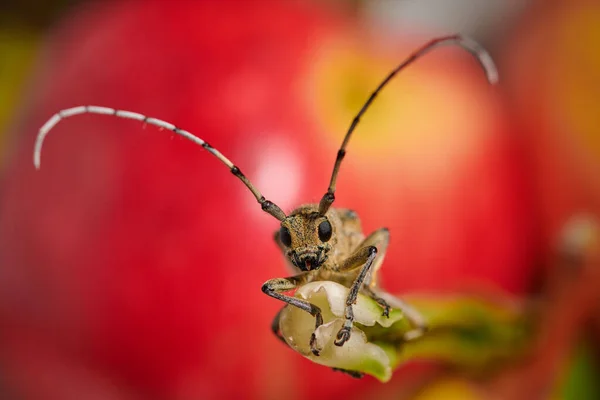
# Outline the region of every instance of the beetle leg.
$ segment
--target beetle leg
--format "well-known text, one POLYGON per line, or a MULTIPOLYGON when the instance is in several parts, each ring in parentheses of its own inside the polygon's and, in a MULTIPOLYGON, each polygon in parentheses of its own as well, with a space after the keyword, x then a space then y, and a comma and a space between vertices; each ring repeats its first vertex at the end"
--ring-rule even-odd
POLYGON ((351 331, 354 319, 353 309, 352 305, 356 303, 357 296, 370 269, 377 254, 377 249, 375 246, 361 247, 360 249, 347 259, 340 271, 349 270, 353 270, 362 264, 363 266, 351 287, 348 295, 346 299, 345 316, 345 321, 343 326, 338 333, 334 344, 338 346, 343 346, 344 343, 350 339, 351 331))
MULTIPOLYGON (((309 302, 298 298, 281 294, 296 288, 299 284, 304 282, 307 274, 300 274, 296 276, 285 278, 277 278, 269 280, 262 286, 262 290, 265 294, 299 308, 311 314, 315 319, 315 330, 323 324, 323 320, 320 308, 309 302)), ((309 344, 312 352, 315 356, 319 356, 319 351, 316 347, 316 336, 313 331, 309 344)))
POLYGON ((364 373, 358 371, 348 370, 340 368, 337 368, 333 367, 332 370, 337 372, 341 372, 350 376, 354 378, 359 379, 364 377, 364 373))
POLYGON ((370 287, 365 285, 362 290, 369 297, 378 303, 383 309, 382 316, 389 318, 389 312, 391 308, 387 301, 378 295, 373 288, 370 287))
POLYGON ((366 238, 358 249, 340 265, 339 272, 352 271, 362 266, 361 270, 350 288, 350 291, 346 299, 345 317, 345 321, 343 326, 338 333, 334 344, 342 347, 344 343, 350 339, 351 331, 354 319, 353 306, 356 302, 358 294, 363 287, 363 284, 367 278, 372 271, 374 265, 379 266, 389 242, 389 231, 385 228, 381 228, 370 235, 366 238), (378 252, 378 247, 382 247, 382 253, 380 259, 375 262, 378 252))
POLYGON ((283 308, 282 309, 278 311, 273 320, 271 324, 271 329, 274 335, 285 344, 287 345, 287 343, 284 338, 280 331, 279 324, 280 326, 280 319, 283 308))
POLYGON ((404 340, 407 341, 414 340, 424 335, 428 330, 428 325, 422 314, 412 306, 400 299, 390 294, 383 291, 368 287, 364 287, 364 292, 370 297, 381 305, 384 303, 394 308, 400 309, 403 313, 403 314, 412 326, 412 329, 404 334, 404 340))

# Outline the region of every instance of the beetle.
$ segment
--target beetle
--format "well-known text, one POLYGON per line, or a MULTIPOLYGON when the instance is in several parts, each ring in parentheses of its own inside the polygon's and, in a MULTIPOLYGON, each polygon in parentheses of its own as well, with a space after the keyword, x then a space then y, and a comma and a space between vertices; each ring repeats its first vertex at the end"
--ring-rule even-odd
MULTIPOLYGON (((98 106, 80 106, 62 110, 55 114, 40 128, 34 147, 34 166, 40 168, 43 142, 53 127, 65 118, 87 113, 108 115, 135 120, 169 130, 201 146, 228 167, 233 175, 239 179, 252 193, 263 210, 280 222, 280 228, 275 232, 274 240, 297 275, 269 280, 262 285, 262 291, 269 296, 306 311, 315 318, 315 329, 322 325, 323 319, 319 308, 307 301, 285 294, 304 284, 314 281, 332 281, 342 284, 350 289, 345 302, 344 323, 337 334, 333 344, 341 347, 349 340, 354 319, 353 307, 360 292, 380 304, 384 316, 389 316, 390 306, 384 298, 388 296, 378 286, 377 274, 383 262, 390 236, 388 229, 381 228, 365 236, 362 231, 359 218, 352 210, 332 207, 335 200, 336 183, 341 164, 346 154, 346 148, 353 132, 364 114, 382 89, 403 69, 433 49, 445 45, 456 45, 472 54, 482 67, 490 84, 495 84, 498 80, 497 70, 490 55, 476 41, 460 35, 451 35, 434 39, 421 46, 390 72, 369 97, 352 121, 338 150, 328 188, 318 204, 304 204, 287 214, 273 202, 266 199, 236 165, 210 144, 191 133, 165 121, 133 112, 98 106)), ((405 334, 404 340, 413 340, 423 335, 427 329, 427 323, 416 310, 398 299, 394 299, 394 307, 400 308, 413 328, 405 334)), ((280 311, 273 320, 272 330, 278 338, 285 342, 279 330, 280 311)), ((311 352, 316 356, 320 355, 314 331, 309 342, 311 352)))

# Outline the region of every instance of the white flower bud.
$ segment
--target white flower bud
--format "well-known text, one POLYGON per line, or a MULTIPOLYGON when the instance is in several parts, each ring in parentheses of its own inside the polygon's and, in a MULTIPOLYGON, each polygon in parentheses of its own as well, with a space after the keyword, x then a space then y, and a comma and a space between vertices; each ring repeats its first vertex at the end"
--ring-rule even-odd
POLYGON ((327 366, 365 373, 371 375, 384 382, 391 378, 396 351, 392 346, 381 342, 373 343, 369 342, 369 337, 362 329, 366 327, 373 327, 377 325, 386 328, 403 319, 403 313, 398 310, 391 310, 388 318, 382 315, 383 309, 374 300, 359 294, 357 301, 353 308, 355 319, 350 340, 341 347, 336 346, 334 342, 338 332, 343 327, 345 304, 349 289, 337 283, 329 281, 310 282, 296 290, 295 296, 309 301, 321 309, 324 323, 315 332, 315 319, 309 313, 292 306, 286 306, 281 315, 280 324, 281 333, 290 347, 316 363, 327 366), (316 333, 317 347, 320 351, 320 355, 316 356, 311 352, 309 344, 313 331, 316 333))

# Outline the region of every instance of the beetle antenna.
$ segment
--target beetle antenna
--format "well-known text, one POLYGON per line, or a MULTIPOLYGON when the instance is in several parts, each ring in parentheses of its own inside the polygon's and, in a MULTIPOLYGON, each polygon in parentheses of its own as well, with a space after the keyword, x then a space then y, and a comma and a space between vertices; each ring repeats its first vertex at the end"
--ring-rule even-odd
POLYGON ((80 106, 62 110, 52 116, 40 129, 35 141, 33 159, 36 169, 40 169, 41 159, 41 153, 44 140, 52 128, 58 124, 63 119, 82 114, 96 114, 116 116, 116 117, 135 120, 169 130, 199 145, 213 155, 229 168, 233 175, 240 179, 244 184, 252 193, 264 211, 281 221, 285 219, 286 215, 276 204, 266 199, 260 192, 240 170, 239 168, 220 152, 208 143, 191 133, 181 129, 170 123, 159 119, 148 117, 138 113, 105 107, 93 106, 80 106))
POLYGON ((319 214, 324 215, 333 203, 335 199, 336 181, 340 166, 343 159, 346 154, 346 148, 350 138, 361 118, 379 93, 397 73, 430 51, 437 47, 448 45, 457 45, 470 53, 476 58, 486 74, 489 83, 494 84, 498 82, 498 74, 497 69, 490 54, 480 45, 475 41, 469 38, 459 35, 452 35, 433 39, 414 52, 391 72, 379 85, 367 100, 353 120, 345 136, 336 158, 328 189, 322 198, 319 205, 319 214))

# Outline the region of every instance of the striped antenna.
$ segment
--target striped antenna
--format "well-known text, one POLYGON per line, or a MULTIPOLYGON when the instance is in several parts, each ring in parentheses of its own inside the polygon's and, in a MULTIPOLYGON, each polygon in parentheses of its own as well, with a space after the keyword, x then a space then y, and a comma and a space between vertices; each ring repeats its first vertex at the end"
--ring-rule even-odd
POLYGON ((335 199, 336 181, 340 166, 343 159, 346 154, 346 148, 352 134, 360 120, 375 98, 379 93, 397 73, 430 51, 437 47, 448 45, 457 45, 472 54, 477 60, 486 74, 489 84, 496 84, 498 81, 498 72, 492 58, 486 50, 475 41, 466 37, 458 35, 452 35, 433 39, 414 52, 391 72, 380 84, 370 96, 352 121, 350 126, 338 151, 328 189, 322 198, 319 205, 319 214, 324 215, 333 203, 335 199))
POLYGON ((274 203, 266 199, 260 192, 239 169, 226 157, 220 152, 208 143, 191 133, 181 129, 170 123, 159 119, 148 117, 138 113, 105 107, 93 106, 79 106, 60 111, 52 116, 40 129, 36 139, 34 147, 33 162, 36 168, 39 169, 41 164, 41 153, 44 140, 50 131, 62 120, 74 116, 84 114, 96 114, 116 116, 116 117, 136 120, 151 125, 166 129, 191 141, 207 150, 229 168, 233 175, 240 179, 244 184, 252 193, 261 206, 262 210, 268 213, 280 221, 284 220, 286 216, 284 212, 274 203))

